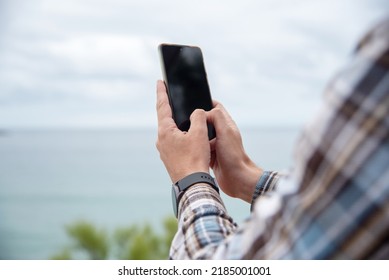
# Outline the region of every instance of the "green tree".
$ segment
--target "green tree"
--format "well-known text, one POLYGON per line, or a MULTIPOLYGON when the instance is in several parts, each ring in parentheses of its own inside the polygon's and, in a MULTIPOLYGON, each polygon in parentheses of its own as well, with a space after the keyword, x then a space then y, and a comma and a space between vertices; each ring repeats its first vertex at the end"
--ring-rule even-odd
POLYGON ((91 223, 84 221, 78 221, 65 227, 67 234, 72 241, 72 245, 64 247, 61 251, 54 255, 51 259, 75 259, 74 254, 82 255, 89 259, 140 259, 144 260, 149 259, 164 259, 168 258, 168 254, 171 242, 177 229, 177 220, 173 217, 168 217, 163 220, 163 229, 162 233, 157 233, 153 227, 148 224, 142 225, 134 225, 124 228, 116 229, 113 234, 109 235, 105 229, 98 229, 91 223))

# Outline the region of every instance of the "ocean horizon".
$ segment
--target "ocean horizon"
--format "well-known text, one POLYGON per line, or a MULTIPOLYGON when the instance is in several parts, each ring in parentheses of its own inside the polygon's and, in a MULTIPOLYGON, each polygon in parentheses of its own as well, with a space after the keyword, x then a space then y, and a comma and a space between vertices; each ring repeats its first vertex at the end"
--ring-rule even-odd
MULTIPOLYGON (((80 220, 87 221, 108 230, 132 225, 149 223, 158 229, 164 217, 173 216, 172 211, 170 190, 171 182, 160 159, 155 144, 157 133, 155 128, 145 129, 56 129, 0 130, 0 259, 48 259, 70 242, 65 231, 65 226, 80 220)), ((293 145, 298 135, 299 128, 243 128, 241 131, 246 151, 254 161, 265 169, 272 170, 286 170, 291 163, 293 145)), ((238 224, 249 216, 249 204, 223 195, 223 199, 230 214, 238 224)))

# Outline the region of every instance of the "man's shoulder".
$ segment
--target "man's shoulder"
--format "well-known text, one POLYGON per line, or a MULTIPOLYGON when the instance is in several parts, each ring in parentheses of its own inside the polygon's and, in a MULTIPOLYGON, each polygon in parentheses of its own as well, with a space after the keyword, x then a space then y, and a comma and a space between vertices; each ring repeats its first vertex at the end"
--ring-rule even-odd
POLYGON ((386 18, 382 20, 377 23, 362 37, 357 46, 356 50, 359 51, 363 49, 367 46, 376 41, 380 41, 387 46, 389 45, 389 17, 386 17, 386 18))

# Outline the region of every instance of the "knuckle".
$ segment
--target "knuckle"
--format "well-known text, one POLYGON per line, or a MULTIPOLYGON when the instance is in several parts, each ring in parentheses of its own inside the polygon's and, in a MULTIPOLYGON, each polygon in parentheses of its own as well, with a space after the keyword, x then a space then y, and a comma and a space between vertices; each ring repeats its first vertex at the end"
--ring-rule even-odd
POLYGON ((201 111, 203 110, 200 109, 196 109, 192 112, 191 116, 193 117, 197 117, 201 115, 201 111))
POLYGON ((161 141, 160 140, 165 138, 166 136, 166 130, 160 127, 158 129, 158 136, 157 143, 161 141))
POLYGON ((217 106, 218 107, 213 108, 213 110, 214 114, 219 116, 223 114, 223 112, 221 108, 217 106))

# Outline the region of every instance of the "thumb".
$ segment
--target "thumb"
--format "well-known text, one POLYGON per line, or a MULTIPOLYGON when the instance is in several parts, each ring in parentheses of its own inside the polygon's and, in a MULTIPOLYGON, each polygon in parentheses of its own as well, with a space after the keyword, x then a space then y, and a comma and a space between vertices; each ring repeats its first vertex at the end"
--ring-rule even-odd
POLYGON ((207 126, 207 120, 205 111, 201 109, 197 109, 191 114, 190 118, 191 124, 188 133, 203 134, 207 135, 208 131, 207 126))
POLYGON ((229 126, 231 127, 235 126, 235 124, 231 117, 225 109, 222 104, 218 103, 216 103, 216 105, 211 111, 207 112, 207 121, 213 124, 216 130, 216 134, 219 135, 223 134, 225 128, 229 126))

